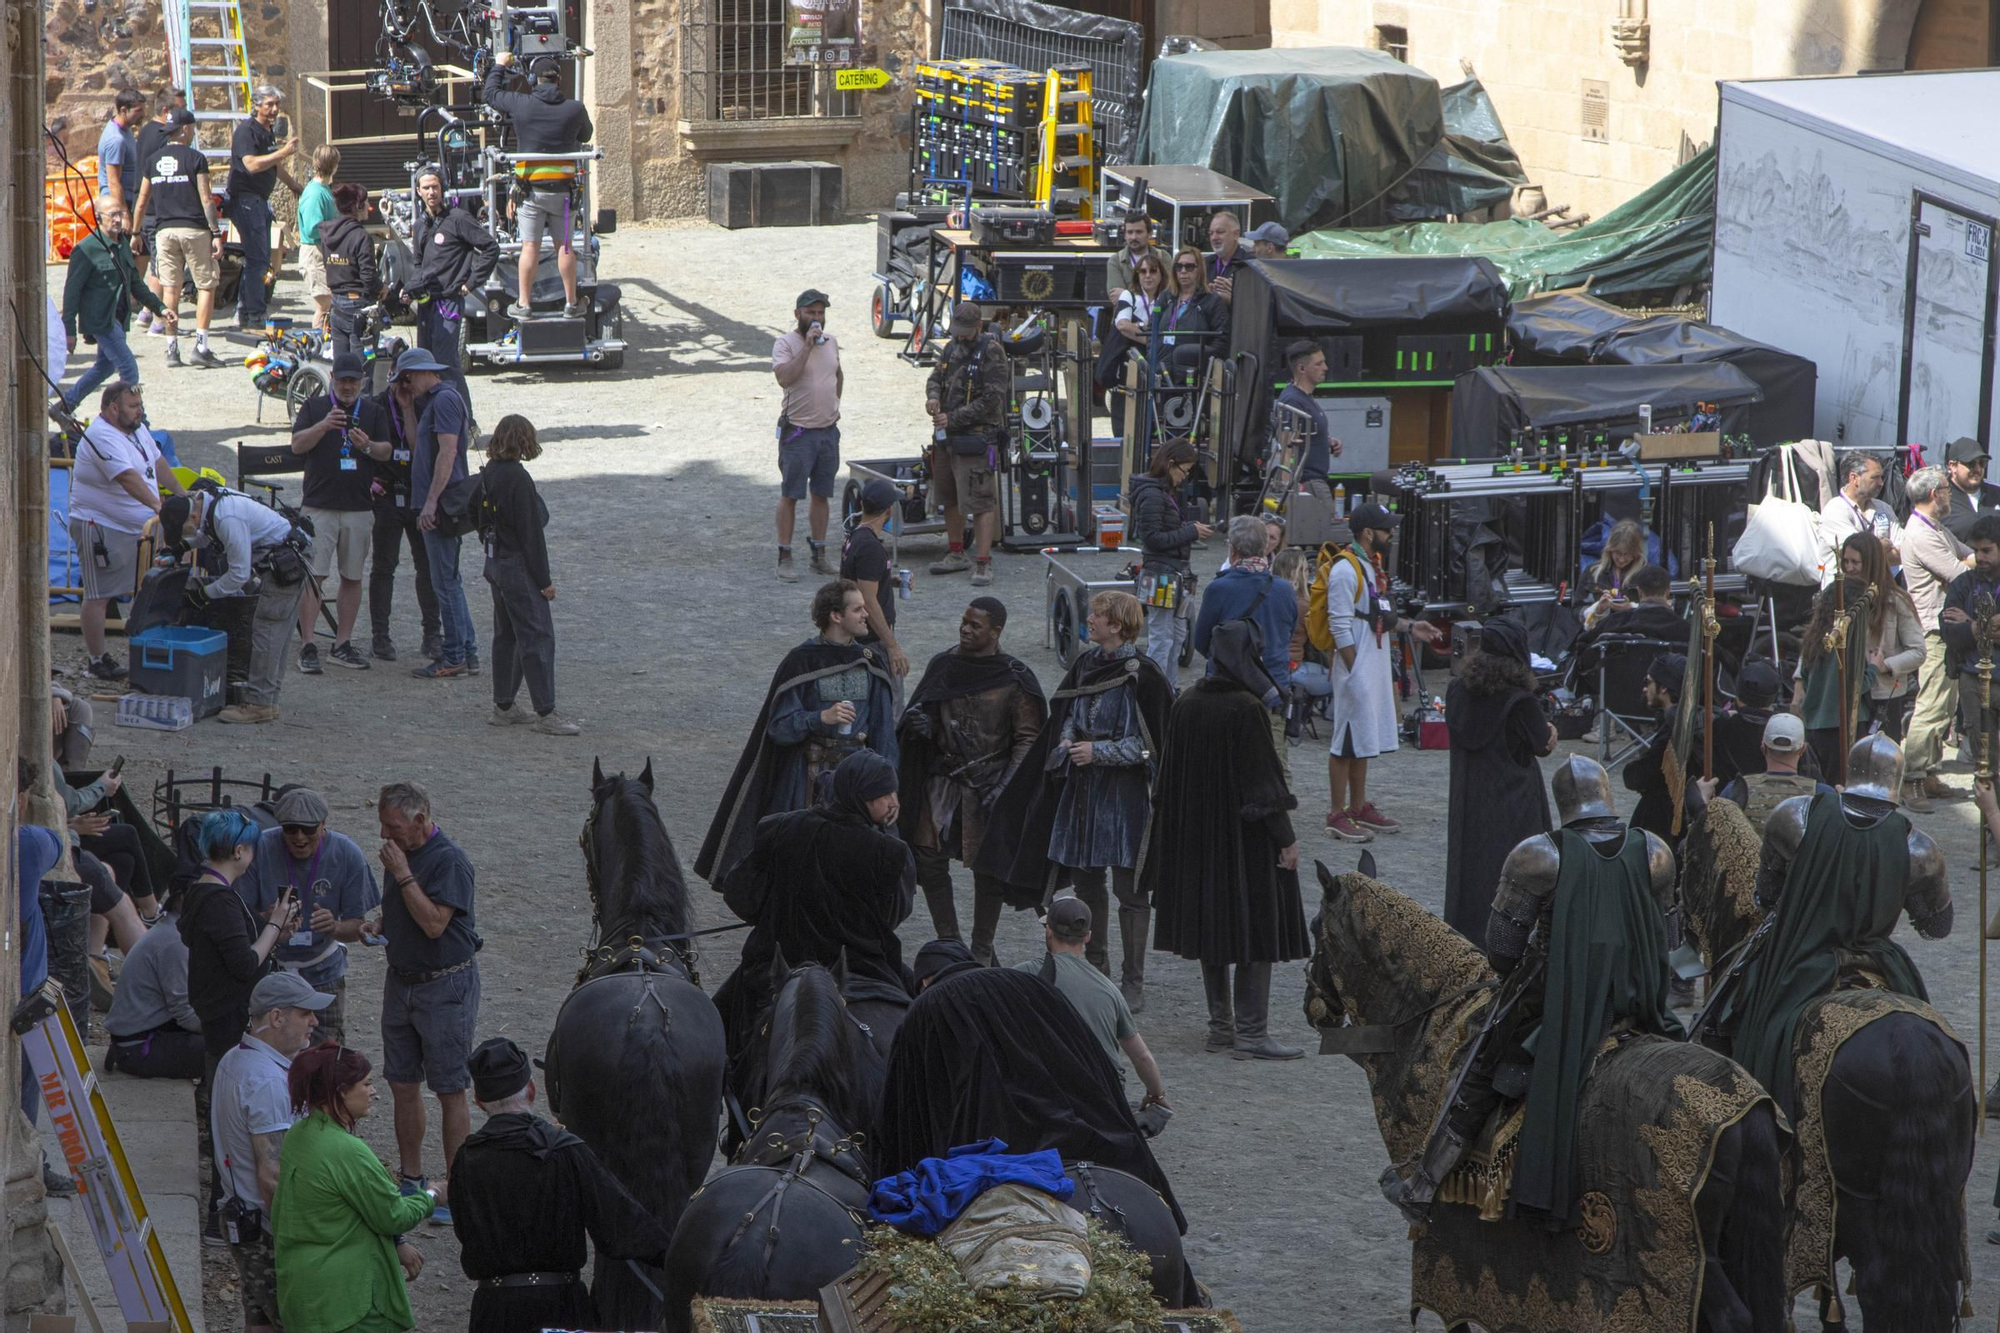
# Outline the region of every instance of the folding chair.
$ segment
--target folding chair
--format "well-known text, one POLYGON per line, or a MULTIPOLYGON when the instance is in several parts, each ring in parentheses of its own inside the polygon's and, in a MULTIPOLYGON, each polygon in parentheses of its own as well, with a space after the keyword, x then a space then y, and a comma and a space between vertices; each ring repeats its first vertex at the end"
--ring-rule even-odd
POLYGON ((1608 771, 1621 765, 1647 745, 1657 719, 1643 697, 1643 684, 1652 661, 1663 653, 1684 653, 1687 644, 1631 635, 1605 635, 1592 646, 1597 652, 1597 701, 1599 709, 1599 761, 1608 771), (1613 751, 1613 727, 1624 734, 1614 755, 1613 751))
POLYGON ((305 456, 293 452, 288 442, 274 445, 252 445, 240 444, 236 446, 238 468, 237 489, 247 493, 252 486, 267 491, 266 504, 273 503, 277 492, 283 489, 282 484, 250 480, 256 477, 303 474, 305 467, 305 456))

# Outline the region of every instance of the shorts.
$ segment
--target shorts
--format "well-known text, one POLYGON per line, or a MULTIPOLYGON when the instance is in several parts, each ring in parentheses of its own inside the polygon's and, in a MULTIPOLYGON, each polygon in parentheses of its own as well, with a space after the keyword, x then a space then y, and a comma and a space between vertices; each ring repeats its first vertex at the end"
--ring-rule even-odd
POLYGON ((972 518, 996 511, 998 503, 997 475, 988 464, 991 451, 972 454, 958 454, 937 445, 932 451, 932 488, 941 508, 959 508, 965 517, 972 518))
POLYGON ((316 991, 333 997, 332 1002, 318 1012, 318 1021, 311 1038, 311 1044, 344 1044, 345 1030, 344 1020, 346 979, 345 974, 330 981, 309 981, 316 991))
POLYGON ((462 1092, 472 1084, 467 1064, 474 1040, 481 990, 477 963, 460 970, 415 985, 404 982, 392 971, 385 976, 382 1015, 384 1077, 392 1084, 426 1083, 439 1096, 462 1092))
POLYGON ((325 253, 318 243, 302 243, 299 252, 299 267, 309 295, 315 298, 331 297, 325 253))
POLYGON ((72 518, 68 525, 81 575, 82 596, 86 601, 129 599, 135 594, 139 573, 139 535, 97 525, 87 520, 72 518), (108 562, 100 567, 95 547, 100 539, 108 562))
POLYGON ((150 222, 144 227, 143 238, 147 260, 146 275, 157 280, 160 274, 157 235, 158 229, 156 225, 150 222))
POLYGON ((364 578, 373 540, 374 514, 373 509, 350 511, 308 508, 304 512, 314 526, 311 566, 315 577, 325 580, 331 573, 338 558, 339 577, 345 582, 358 582, 364 578))
POLYGON ((90 853, 77 849, 75 861, 79 877, 88 888, 90 896, 89 909, 92 915, 105 915, 112 911, 125 896, 110 868, 90 853))
POLYGON ((571 194, 565 189, 558 191, 535 191, 517 205, 515 216, 518 240, 524 246, 539 243, 545 235, 563 249, 572 245, 571 194))
POLYGON ((807 494, 824 498, 832 498, 839 464, 840 429, 835 425, 823 428, 795 428, 780 438, 781 497, 793 500, 806 498, 807 494))
POLYGON ((161 229, 152 248, 158 263, 158 273, 164 288, 181 288, 185 278, 191 278, 196 290, 213 291, 219 284, 219 265, 214 253, 212 234, 205 230, 188 228, 161 229))
POLYGON ((232 1244, 230 1248, 240 1279, 239 1297, 246 1327, 265 1325, 282 1329, 279 1313, 273 1242, 270 1232, 270 1217, 263 1218, 263 1230, 258 1240, 245 1244, 232 1244))

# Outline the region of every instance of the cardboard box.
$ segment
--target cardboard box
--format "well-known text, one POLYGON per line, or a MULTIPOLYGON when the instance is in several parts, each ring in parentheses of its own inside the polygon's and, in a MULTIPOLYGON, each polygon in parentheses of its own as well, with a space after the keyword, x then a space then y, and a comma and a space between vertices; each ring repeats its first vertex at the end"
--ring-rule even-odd
POLYGON ((1646 434, 1639 437, 1641 462, 1690 459, 1715 459, 1721 456, 1721 436, 1719 432, 1646 434))

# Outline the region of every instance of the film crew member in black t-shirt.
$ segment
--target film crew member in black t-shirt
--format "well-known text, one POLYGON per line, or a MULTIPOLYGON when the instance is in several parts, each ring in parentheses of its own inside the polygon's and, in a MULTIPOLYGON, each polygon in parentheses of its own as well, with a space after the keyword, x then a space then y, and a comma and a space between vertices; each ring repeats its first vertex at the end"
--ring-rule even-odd
POLYGON ((220 276, 223 228, 210 187, 209 165, 205 155, 191 146, 196 122, 192 113, 179 108, 170 112, 166 137, 151 154, 143 156, 132 230, 142 231, 153 254, 152 272, 158 276, 158 290, 167 309, 177 309, 184 279, 196 288, 196 340, 191 361, 183 362, 176 330, 169 335, 166 364, 216 368, 227 364, 209 348, 209 333, 220 276))
POLYGON ((843 544, 839 576, 857 582, 866 601, 868 633, 856 642, 881 648, 896 681, 895 706, 900 713, 904 682, 911 663, 896 638, 895 629, 899 579, 881 535, 902 496, 896 485, 879 477, 864 483, 860 493, 861 510, 843 544))
POLYGON ((251 115, 237 124, 232 139, 230 162, 225 191, 225 214, 237 229, 242 248, 242 278, 238 286, 237 327, 247 329, 264 326, 267 294, 264 280, 271 261, 270 232, 273 216, 269 201, 275 181, 282 178, 295 197, 303 193, 300 184, 282 171, 282 164, 297 155, 300 145, 296 134, 279 143, 276 126, 283 98, 276 88, 266 85, 254 89, 251 115))
MULTIPOLYGON (((390 421, 381 404, 362 393, 367 368, 361 356, 348 351, 334 358, 330 392, 313 396, 299 409, 291 442, 292 452, 304 456, 303 507, 314 528, 312 567, 316 582, 330 577, 337 559, 339 571, 336 642, 327 656, 338 665, 367 670, 370 660, 351 645, 351 635, 360 608, 363 584, 373 540, 375 463, 388 461, 392 450, 390 421)), ((322 673, 314 634, 322 600, 313 582, 309 582, 300 603, 299 625, 302 642, 298 667, 303 674, 322 673)))

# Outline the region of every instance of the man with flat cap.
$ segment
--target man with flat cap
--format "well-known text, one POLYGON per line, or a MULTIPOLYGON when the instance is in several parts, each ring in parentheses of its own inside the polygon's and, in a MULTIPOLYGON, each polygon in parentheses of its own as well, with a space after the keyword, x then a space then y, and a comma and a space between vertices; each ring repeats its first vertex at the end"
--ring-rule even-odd
POLYGON ((464 1142, 451 1167, 453 1226, 460 1244, 462 1271, 477 1283, 467 1327, 473 1333, 538 1333, 542 1329, 599 1327, 596 1309, 582 1275, 588 1235, 600 1262, 636 1260, 658 1265, 670 1238, 654 1217, 635 1201, 582 1140, 534 1113, 537 1092, 526 1053, 506 1037, 480 1043, 469 1059, 475 1100, 487 1121, 464 1142))
POLYGON ((235 886, 255 913, 265 913, 289 887, 295 892, 301 909, 297 928, 279 941, 271 956, 280 968, 303 978, 315 990, 333 998, 321 1012, 314 1042, 343 1042, 347 945, 364 939, 367 915, 381 905, 381 893, 367 856, 349 836, 328 828, 329 807, 323 796, 310 788, 293 787, 278 797, 273 808, 280 827, 264 831, 258 839, 256 860, 235 886))

